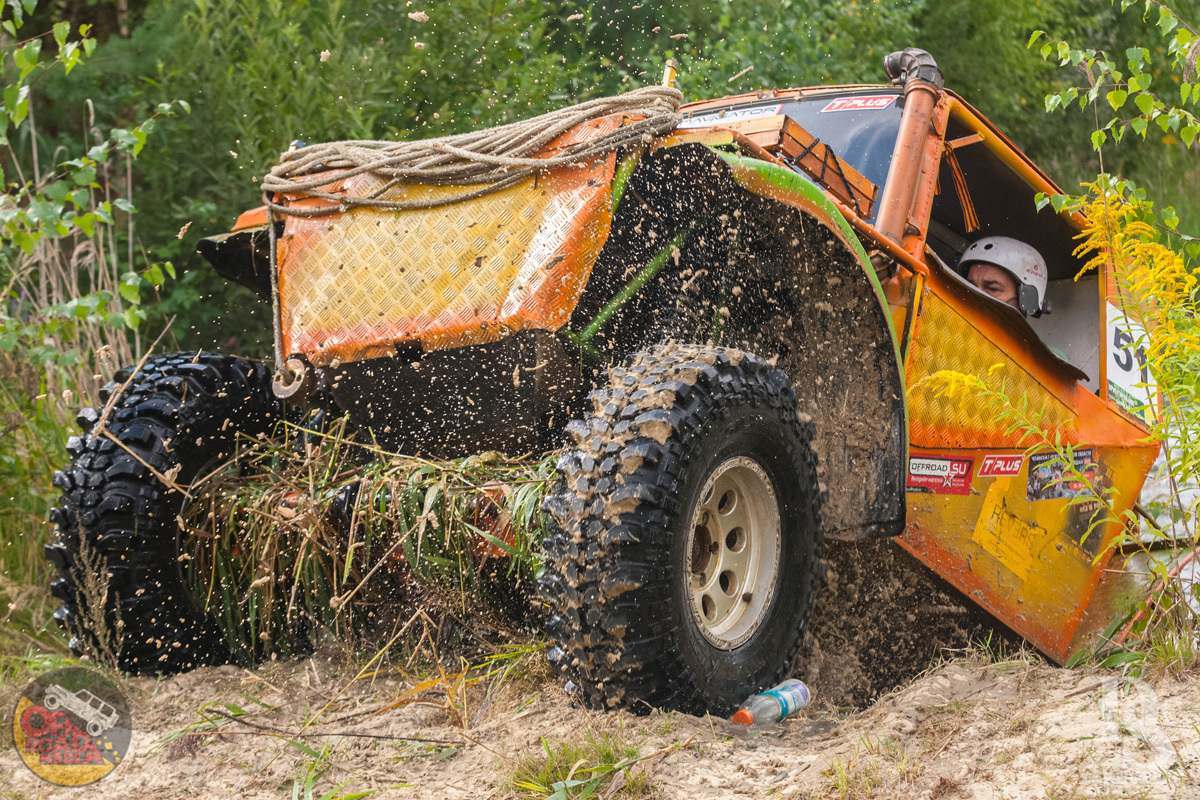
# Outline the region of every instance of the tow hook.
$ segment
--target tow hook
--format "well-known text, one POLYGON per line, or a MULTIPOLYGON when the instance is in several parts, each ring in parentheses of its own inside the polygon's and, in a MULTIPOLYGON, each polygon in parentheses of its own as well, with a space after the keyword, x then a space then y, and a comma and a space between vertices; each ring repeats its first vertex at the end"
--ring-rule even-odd
POLYGON ((282 368, 277 370, 272 380, 272 391, 277 398, 298 404, 305 403, 312 392, 314 381, 314 371, 300 358, 292 357, 287 360, 282 368))

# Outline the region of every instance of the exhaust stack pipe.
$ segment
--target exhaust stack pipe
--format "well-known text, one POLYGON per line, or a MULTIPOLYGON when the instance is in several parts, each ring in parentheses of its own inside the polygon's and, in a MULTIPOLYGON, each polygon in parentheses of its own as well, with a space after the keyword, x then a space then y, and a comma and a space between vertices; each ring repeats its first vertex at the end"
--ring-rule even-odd
POLYGON ((891 53, 884 58, 884 69, 893 84, 904 86, 905 106, 893 153, 889 177, 882 193, 876 227, 879 232, 898 243, 904 238, 922 164, 934 108, 939 100, 945 83, 944 76, 930 53, 916 48, 908 48, 902 51, 891 53))

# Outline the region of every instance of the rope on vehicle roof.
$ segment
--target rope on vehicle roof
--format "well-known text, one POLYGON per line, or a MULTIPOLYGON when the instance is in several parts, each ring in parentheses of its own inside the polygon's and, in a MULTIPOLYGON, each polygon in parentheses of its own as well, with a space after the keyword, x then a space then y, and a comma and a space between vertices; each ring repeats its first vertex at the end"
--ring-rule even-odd
POLYGON ((361 206, 396 211, 439 207, 494 193, 550 170, 582 162, 624 146, 641 143, 674 130, 681 120, 682 93, 674 87, 648 86, 614 97, 596 99, 511 124, 451 136, 407 142, 365 141, 343 141, 304 146, 284 153, 261 183, 265 205, 275 214, 318 218, 361 206), (544 158, 533 158, 550 142, 580 124, 615 113, 644 117, 639 121, 564 148, 544 158), (385 194, 399 184, 477 187, 460 194, 436 199, 406 200, 383 199, 385 194), (350 196, 322 191, 323 186, 361 174, 372 174, 383 183, 367 196, 350 196), (298 207, 277 203, 277 195, 299 194, 334 201, 334 206, 298 207))

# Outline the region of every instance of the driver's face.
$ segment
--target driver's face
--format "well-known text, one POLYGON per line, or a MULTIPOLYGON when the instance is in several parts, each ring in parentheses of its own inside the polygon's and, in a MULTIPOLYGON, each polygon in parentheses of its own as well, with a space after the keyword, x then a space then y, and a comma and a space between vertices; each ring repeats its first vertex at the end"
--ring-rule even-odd
POLYGON ((1015 308, 1019 307, 1018 302, 1017 281, 1009 272, 992 264, 976 263, 970 266, 968 273, 968 281, 978 289, 992 297, 1015 308))

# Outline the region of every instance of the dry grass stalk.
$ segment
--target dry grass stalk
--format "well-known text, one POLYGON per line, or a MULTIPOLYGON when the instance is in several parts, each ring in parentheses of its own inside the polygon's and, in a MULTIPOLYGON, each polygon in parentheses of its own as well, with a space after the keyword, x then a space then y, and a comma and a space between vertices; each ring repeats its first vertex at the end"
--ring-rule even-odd
POLYGON ((107 562, 93 547, 81 529, 79 536, 78 561, 72 569, 74 584, 78 591, 76 604, 81 618, 72 633, 83 645, 85 654, 95 661, 116 670, 124 634, 124 625, 120 616, 119 597, 113 595, 110 603, 110 579, 107 562))

